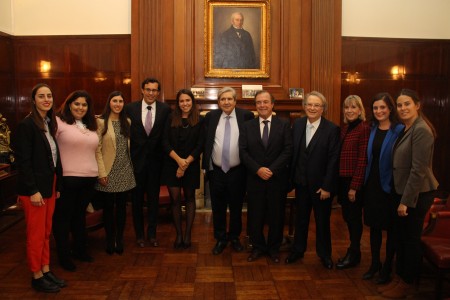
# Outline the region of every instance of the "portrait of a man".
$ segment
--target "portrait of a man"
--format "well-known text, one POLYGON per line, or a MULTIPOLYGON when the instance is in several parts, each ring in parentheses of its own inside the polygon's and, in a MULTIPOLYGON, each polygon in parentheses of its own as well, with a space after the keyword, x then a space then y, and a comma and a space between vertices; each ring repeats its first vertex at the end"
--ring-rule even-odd
POLYGON ((257 57, 251 33, 244 28, 244 14, 239 11, 234 11, 230 17, 230 24, 229 28, 222 32, 215 38, 214 49, 214 63, 212 67, 222 69, 260 69, 259 55, 257 59, 257 57))
POLYGON ((205 0, 205 36, 204 53, 205 77, 220 78, 270 78, 270 0, 245 0, 235 1, 213 0, 205 0))

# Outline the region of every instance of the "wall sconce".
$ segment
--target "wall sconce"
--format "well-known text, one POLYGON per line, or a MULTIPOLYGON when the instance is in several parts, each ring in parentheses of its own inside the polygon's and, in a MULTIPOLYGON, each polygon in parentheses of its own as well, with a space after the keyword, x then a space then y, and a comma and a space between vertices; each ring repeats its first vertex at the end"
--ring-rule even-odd
POLYGON ((123 78, 122 82, 124 85, 128 85, 131 84, 131 76, 129 75, 125 75, 123 78))
POLYGON ((352 73, 350 72, 342 72, 346 75, 345 76, 344 78, 347 83, 352 84, 359 84, 361 80, 359 76, 359 72, 352 73))
POLYGON ((401 79, 399 78, 404 79, 404 78, 406 74, 406 70, 405 66, 397 65, 396 65, 392 67, 390 73, 391 74, 393 79, 396 80, 401 79))
POLYGON ((100 72, 96 72, 96 78, 95 76, 94 81, 98 83, 98 82, 102 82, 107 80, 107 78, 103 72, 99 71, 100 72))
POLYGON ((40 63, 40 72, 43 73, 48 73, 51 69, 51 63, 49 61, 41 60, 40 63))

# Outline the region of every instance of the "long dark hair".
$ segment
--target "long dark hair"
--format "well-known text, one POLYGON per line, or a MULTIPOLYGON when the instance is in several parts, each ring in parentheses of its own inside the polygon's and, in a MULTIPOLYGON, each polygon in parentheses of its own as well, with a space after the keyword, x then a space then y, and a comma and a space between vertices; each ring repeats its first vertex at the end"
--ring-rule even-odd
MULTIPOLYGON (((45 132, 46 131, 45 127, 44 120, 38 111, 36 105, 36 101, 35 97, 39 89, 43 87, 47 87, 51 91, 53 97, 53 93, 48 85, 43 83, 39 83, 32 88, 31 97, 31 109, 30 116, 33 121, 40 130, 45 132)), ((51 109, 47 113, 47 117, 51 120, 48 123, 49 131, 52 136, 54 136, 57 130, 57 123, 55 117, 54 105, 55 105, 54 98, 51 109)))
POLYGON ((179 100, 182 94, 188 95, 191 98, 192 102, 192 107, 190 111, 188 116, 187 121, 190 126, 195 126, 199 121, 199 113, 195 98, 191 91, 187 89, 182 89, 178 91, 176 98, 176 104, 175 108, 172 112, 172 116, 171 127, 178 127, 182 126, 182 112, 179 106, 179 100))
POLYGON ((390 111, 389 117, 390 123, 391 123, 390 128, 395 128, 395 127, 399 122, 396 105, 392 97, 389 93, 385 92, 383 92, 376 94, 373 98, 371 104, 371 125, 374 127, 379 125, 379 121, 376 118, 373 111, 373 106, 374 102, 381 100, 384 102, 390 111))
POLYGON ((88 106, 87 111, 85 115, 82 119, 82 121, 86 126, 87 129, 91 131, 97 131, 97 124, 95 118, 93 107, 93 102, 91 97, 87 91, 83 90, 77 90, 68 95, 66 99, 59 109, 57 116, 61 118, 61 120, 68 124, 75 124, 75 119, 70 110, 70 106, 72 102, 79 98, 85 98, 88 106))
MULTIPOLYGON (((102 133, 103 137, 106 133, 108 129, 108 122, 111 111, 110 103, 112 98, 118 96, 122 96, 120 97, 124 98, 122 92, 118 91, 114 91, 109 94, 108 99, 105 106, 100 118, 104 119, 104 127, 102 133)), ((127 138, 131 137, 130 136, 130 125, 128 122, 126 114, 124 109, 122 109, 119 114, 119 119, 121 128, 120 133, 127 138)), ((125 101, 124 99, 124 103, 125 105, 125 101)))
MULTIPOLYGON (((403 95, 406 96, 410 97, 416 105, 420 105, 420 100, 418 95, 416 91, 409 89, 405 88, 400 91, 400 92, 397 98, 403 95)), ((435 139, 437 137, 437 133, 433 125, 430 120, 426 117, 422 110, 422 106, 420 106, 418 112, 419 116, 425 121, 430 128, 435 139)))

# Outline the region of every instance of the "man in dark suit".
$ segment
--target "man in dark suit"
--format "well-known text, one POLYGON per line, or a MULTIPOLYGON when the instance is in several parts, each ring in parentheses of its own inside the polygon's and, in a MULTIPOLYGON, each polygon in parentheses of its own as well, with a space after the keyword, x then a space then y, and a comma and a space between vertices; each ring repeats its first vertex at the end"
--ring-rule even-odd
POLYGON ((259 61, 257 61, 252 38, 249 32, 244 29, 243 30, 244 18, 243 14, 239 12, 234 12, 231 17, 231 27, 225 31, 216 39, 216 43, 214 47, 214 67, 217 68, 253 69, 259 68, 259 61))
POLYGON ((245 168, 240 162, 238 144, 240 132, 244 122, 254 118, 252 113, 242 109, 236 108, 236 93, 234 89, 230 87, 224 87, 219 91, 218 98, 219 109, 213 110, 206 115, 204 123, 205 125, 206 139, 205 148, 203 155, 202 168, 206 170, 206 175, 209 180, 213 216, 214 232, 214 236, 217 242, 211 253, 215 255, 222 253, 230 240, 234 251, 242 251, 243 247, 239 239, 242 228, 242 210, 243 200, 245 193, 245 168), (227 206, 230 212, 229 225, 229 229, 227 234, 227 206))
POLYGON ((248 227, 248 232, 254 248, 247 261, 251 262, 259 258, 262 254, 267 253, 273 262, 279 263, 279 250, 283 237, 285 202, 287 193, 289 176, 289 165, 292 153, 292 140, 290 124, 286 121, 271 115, 275 100, 269 92, 263 90, 256 93, 255 98, 255 104, 259 117, 244 124, 239 140, 240 156, 247 170, 248 227), (267 243, 263 233, 266 215, 269 224, 267 243))
POLYGON ((303 257, 307 247, 308 231, 311 211, 313 208, 316 225, 316 252, 324 266, 329 269, 333 268, 331 243, 330 222, 332 196, 337 191, 339 148, 339 128, 331 122, 325 119, 322 115, 326 110, 327 104, 325 97, 320 92, 310 92, 302 103, 307 116, 294 121, 293 131, 294 152, 291 167, 291 182, 295 185, 297 210, 294 243, 290 254, 286 259, 286 263, 292 263, 303 257))
POLYGON ((141 83, 142 100, 130 103, 125 108, 127 115, 131 120, 130 137, 130 153, 137 185, 132 194, 132 213, 134 226, 137 242, 140 247, 144 247, 144 219, 143 212, 144 194, 147 193, 148 220, 147 237, 153 247, 158 247, 158 242, 156 236, 157 219, 159 203, 160 177, 163 157, 163 153, 161 145, 162 134, 166 120, 170 112, 170 108, 167 104, 157 101, 161 88, 159 81, 152 78, 147 78, 141 83))

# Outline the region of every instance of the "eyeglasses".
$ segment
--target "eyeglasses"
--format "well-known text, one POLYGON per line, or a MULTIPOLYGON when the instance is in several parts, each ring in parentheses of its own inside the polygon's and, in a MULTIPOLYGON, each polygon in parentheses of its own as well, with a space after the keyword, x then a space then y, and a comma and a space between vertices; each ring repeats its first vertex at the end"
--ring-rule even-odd
POLYGON ((316 103, 307 103, 305 106, 308 108, 315 108, 317 109, 323 107, 323 105, 316 103))
POLYGON ((145 88, 145 90, 144 88, 145 92, 150 93, 156 93, 160 91, 156 89, 145 88))

